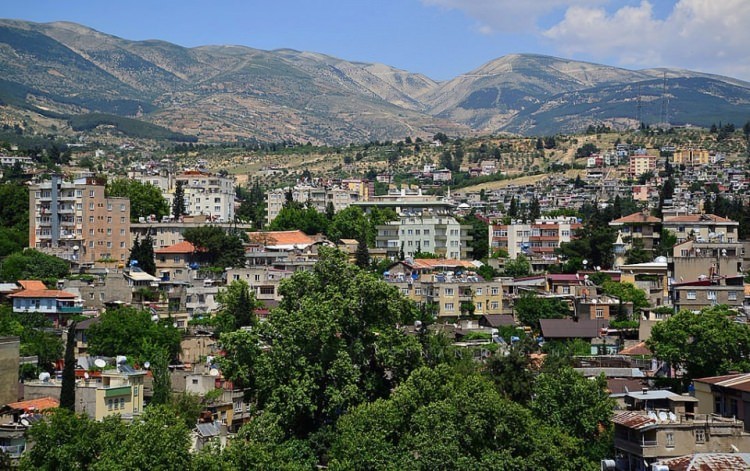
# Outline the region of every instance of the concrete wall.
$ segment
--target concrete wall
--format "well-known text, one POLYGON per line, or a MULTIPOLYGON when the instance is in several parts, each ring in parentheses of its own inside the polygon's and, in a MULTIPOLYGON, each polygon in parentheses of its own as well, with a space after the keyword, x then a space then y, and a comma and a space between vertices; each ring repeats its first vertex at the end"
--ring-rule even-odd
POLYGON ((0 405, 4 405, 11 402, 16 402, 18 399, 18 384, 19 356, 20 342, 18 337, 0 337, 0 405))

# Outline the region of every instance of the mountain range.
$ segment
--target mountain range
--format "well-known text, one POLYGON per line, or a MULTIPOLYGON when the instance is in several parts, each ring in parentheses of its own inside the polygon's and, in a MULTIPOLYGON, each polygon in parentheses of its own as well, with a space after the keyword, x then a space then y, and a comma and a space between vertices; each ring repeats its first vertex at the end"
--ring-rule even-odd
POLYGON ((206 46, 187 48, 159 40, 129 41, 69 22, 41 23, 0 19, 0 105, 34 111, 53 118, 66 119, 79 115, 127 117, 162 126, 179 133, 213 141, 252 138, 264 141, 292 140, 334 144, 430 135, 441 131, 453 136, 505 132, 539 136, 580 130, 593 123, 623 128, 666 121, 676 125, 708 126, 716 121, 743 123, 750 118, 750 83, 728 77, 678 69, 633 70, 533 54, 513 54, 496 59, 451 80, 439 82, 425 76, 380 64, 347 61, 319 53, 283 49, 268 51, 241 46, 206 46))

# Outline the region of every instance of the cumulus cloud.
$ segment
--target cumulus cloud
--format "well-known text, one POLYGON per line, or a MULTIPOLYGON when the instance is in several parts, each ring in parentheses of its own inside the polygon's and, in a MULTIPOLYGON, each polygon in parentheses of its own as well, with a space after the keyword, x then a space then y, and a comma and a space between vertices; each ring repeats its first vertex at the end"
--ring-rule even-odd
POLYGON ((750 0, 672 0, 672 8, 664 15, 658 15, 654 10, 655 0, 642 0, 640 4, 624 4, 624 0, 421 0, 425 5, 461 11, 475 20, 478 33, 490 35, 497 33, 530 33, 547 42, 553 53, 569 57, 602 61, 629 67, 649 67, 664 66, 690 68, 736 76, 750 79, 750 55, 746 51, 750 38, 750 0), (548 21, 556 15, 563 15, 558 22, 546 28, 540 27, 540 18, 548 21))
POLYGON ((660 19, 655 16, 652 4, 645 0, 637 6, 626 6, 609 13, 601 7, 573 6, 567 9, 562 21, 541 33, 551 40, 563 54, 575 56, 582 55, 597 59, 613 58, 625 66, 676 66, 716 72, 745 77, 750 75, 750 62, 746 51, 750 35, 750 30, 746 26, 750 20, 750 3, 745 0, 678 0, 667 17, 660 19))
POLYGON ((571 5, 597 5, 603 3, 607 0, 422 0, 423 4, 430 6, 437 6, 445 9, 462 11, 470 17, 477 21, 477 30, 484 34, 490 34, 500 32, 526 32, 537 29, 537 22, 539 18, 550 13, 567 7, 571 5))

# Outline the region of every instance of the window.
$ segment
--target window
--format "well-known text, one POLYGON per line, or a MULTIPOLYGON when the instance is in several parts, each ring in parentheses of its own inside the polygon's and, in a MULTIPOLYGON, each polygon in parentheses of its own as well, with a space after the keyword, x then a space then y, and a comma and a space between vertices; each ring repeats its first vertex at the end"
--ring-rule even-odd
POLYGON ((121 410, 125 408, 125 400, 124 398, 120 398, 119 403, 120 401, 120 408, 121 410))
POLYGON ((490 309, 495 310, 497 310, 499 307, 499 303, 496 301, 494 301, 490 303, 490 309))
POLYGON ((570 286, 562 286, 562 294, 570 294, 570 286))
POLYGON ((444 290, 444 294, 447 296, 453 296, 454 294, 454 289, 452 288, 445 288, 444 290))
POLYGON ((672 432, 667 432, 665 433, 666 443, 666 447, 671 448, 675 446, 674 441, 674 433, 672 432))
POLYGON ((112 205, 111 203, 107 203, 107 211, 112 211, 112 205))
POLYGON ((419 288, 415 288, 415 295, 420 296, 421 296, 422 292, 422 291, 421 287, 417 287, 419 288))
POLYGON ((492 287, 491 290, 491 295, 498 295, 499 293, 499 288, 497 287, 492 287))
POLYGON ((475 305, 476 311, 482 311, 483 302, 476 302, 475 305))
POLYGON ((92 210, 93 212, 94 208, 94 203, 92 202, 90 203, 89 204, 89 210, 92 210))
POLYGON ((596 308, 596 310, 595 315, 597 319, 602 319, 604 316, 604 309, 602 308, 596 308))
POLYGON ((688 290, 690 291, 687 291, 687 296, 686 296, 688 300, 695 300, 696 298, 696 291, 692 290, 688 290))
POLYGON ((728 300, 732 301, 736 301, 737 299, 737 292, 735 291, 729 291, 728 294, 728 300))
POLYGON ((192 379, 192 384, 197 385, 198 383, 198 379, 192 379))
POLYGON ((706 439, 705 430, 703 429, 696 429, 695 432, 695 442, 701 444, 701 443, 705 443, 706 439))
POLYGON ((475 292, 477 296, 482 295, 483 292, 483 288, 479 287, 477 288, 476 288, 475 292))
POLYGON ((444 306, 445 311, 454 311, 454 303, 445 303, 444 306))
POLYGON ((114 402, 110 399, 108 400, 107 401, 107 408, 110 412, 112 410, 113 406, 112 402, 114 402))
POLYGON ((107 230, 107 235, 111 235, 112 234, 112 230, 111 227, 108 227, 107 230))
POLYGON ((120 212, 124 212, 126 207, 126 205, 125 204, 121 204, 120 207, 120 212))
POLYGON ((260 289, 260 294, 265 295, 273 295, 275 291, 275 287, 273 286, 261 286, 260 289))
POLYGON ((90 190, 89 192, 89 196, 90 198, 94 198, 95 195, 94 192, 95 194, 94 190, 90 190))
POLYGON ((430 229, 424 229, 424 232, 423 230, 424 235, 429 235, 430 233, 430 229))
POLYGON ((717 299, 717 295, 716 291, 712 290, 708 290, 710 291, 707 291, 707 299, 710 300, 715 300, 717 299))
POLYGON ((109 216, 107 218, 107 223, 111 224, 112 222, 112 218, 113 217, 109 216))
POLYGON ((124 216, 120 218, 120 222, 123 223, 125 223, 125 218, 124 216))

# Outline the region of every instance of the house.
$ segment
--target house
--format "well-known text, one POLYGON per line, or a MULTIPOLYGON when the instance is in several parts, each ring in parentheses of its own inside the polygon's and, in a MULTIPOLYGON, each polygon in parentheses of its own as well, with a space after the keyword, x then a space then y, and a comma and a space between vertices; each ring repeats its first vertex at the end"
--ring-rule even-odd
POLYGON ((48 289, 40 280, 18 280, 23 289, 7 296, 13 303, 13 312, 19 313, 26 312, 42 313, 52 322, 55 327, 60 327, 68 324, 72 316, 82 313, 82 300, 75 294, 65 291, 48 289))
POLYGON ((658 462, 658 465, 670 471, 697 471, 730 470, 746 470, 750 469, 750 454, 746 453, 695 453, 675 458, 666 459, 658 462))
POLYGON ((648 251, 653 251, 660 239, 660 229, 661 219, 650 215, 646 212, 637 212, 611 221, 609 225, 619 231, 622 235, 622 239, 626 244, 628 248, 632 247, 633 240, 638 239, 643 242, 643 248, 648 251))
POLYGON ((52 409, 59 407, 59 401, 51 397, 44 397, 39 399, 9 403, 0 408, 0 453, 4 453, 15 464, 27 449, 27 431, 31 425, 42 418, 42 414, 52 409))
POLYGON ((742 422, 734 418, 725 418, 717 415, 696 413, 697 399, 691 396, 679 395, 663 390, 652 391, 645 389, 626 393, 625 398, 628 410, 616 411, 613 417, 616 469, 627 471, 650 470, 651 464, 693 453, 716 452, 750 452, 750 436, 744 432, 742 422))
POLYGON ((735 417, 744 422, 744 430, 750 433, 750 374, 745 373, 694 379, 693 384, 695 397, 699 400, 698 412, 704 414, 714 414, 724 417, 735 417))
POLYGON ((156 269, 156 273, 159 274, 162 281, 190 281, 190 274, 195 262, 194 255, 196 251, 196 247, 191 243, 187 241, 183 241, 166 247, 154 250, 156 269))

